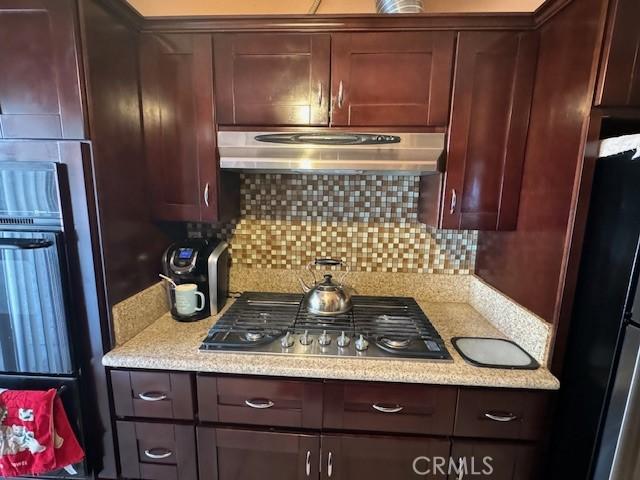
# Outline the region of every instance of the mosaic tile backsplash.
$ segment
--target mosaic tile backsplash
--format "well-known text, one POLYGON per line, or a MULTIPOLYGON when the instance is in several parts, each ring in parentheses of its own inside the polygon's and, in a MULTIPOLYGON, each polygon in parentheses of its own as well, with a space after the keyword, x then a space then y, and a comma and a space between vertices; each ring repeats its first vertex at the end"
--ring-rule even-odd
POLYGON ((234 264, 257 268, 286 268, 299 269, 317 257, 335 257, 345 259, 355 271, 462 274, 473 273, 478 232, 466 231, 437 230, 425 226, 417 221, 417 204, 420 178, 412 176, 241 174, 241 217, 230 224, 188 224, 189 236, 215 236, 224 239, 231 245, 231 253, 234 264))

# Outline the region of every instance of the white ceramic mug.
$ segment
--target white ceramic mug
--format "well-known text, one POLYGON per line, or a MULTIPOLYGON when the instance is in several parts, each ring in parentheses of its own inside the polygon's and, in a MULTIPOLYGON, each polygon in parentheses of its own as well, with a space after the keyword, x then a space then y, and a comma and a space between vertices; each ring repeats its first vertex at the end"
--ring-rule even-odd
POLYGON ((198 291, 196 284, 181 284, 176 286, 175 291, 175 305, 177 313, 182 316, 188 316, 203 310, 205 305, 205 297, 203 293, 198 291), (197 299, 199 296, 201 303, 199 306, 197 299))

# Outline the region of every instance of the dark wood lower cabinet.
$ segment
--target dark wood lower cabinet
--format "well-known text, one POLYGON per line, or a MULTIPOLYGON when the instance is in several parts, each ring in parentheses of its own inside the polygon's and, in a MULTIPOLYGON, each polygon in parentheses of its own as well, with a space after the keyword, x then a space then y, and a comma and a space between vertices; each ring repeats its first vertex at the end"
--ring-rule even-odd
POLYGON ((490 480, 540 480, 539 472, 542 461, 539 455, 539 449, 536 444, 522 443, 498 442, 475 440, 460 440, 454 439, 452 443, 451 460, 456 464, 458 469, 449 473, 449 480, 456 480, 470 478, 474 478, 490 480))
POLYGON ((320 436, 304 434, 203 427, 197 427, 200 480, 318 480, 319 474, 320 436))
POLYGON ((220 375, 199 373, 194 384, 192 373, 178 372, 112 370, 122 477, 127 479, 168 480, 408 480, 426 479, 453 480, 472 478, 491 480, 538 480, 544 456, 541 448, 551 399, 549 392, 444 386, 220 375))
POLYGON ((131 422, 117 421, 117 428, 121 466, 121 477, 132 479, 165 480, 198 480, 194 427, 189 425, 178 425, 161 423, 131 422))
POLYGON ((405 480, 421 478, 436 479, 447 479, 445 471, 439 472, 432 468, 436 458, 445 462, 449 459, 450 443, 447 438, 423 438, 350 435, 323 435, 322 439, 321 480, 389 480, 405 480))

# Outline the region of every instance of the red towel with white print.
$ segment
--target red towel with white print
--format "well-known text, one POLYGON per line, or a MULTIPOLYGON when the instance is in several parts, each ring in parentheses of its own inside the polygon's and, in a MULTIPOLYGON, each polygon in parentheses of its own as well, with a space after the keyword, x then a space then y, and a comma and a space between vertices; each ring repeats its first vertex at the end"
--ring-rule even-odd
POLYGON ((78 462, 84 458, 84 453, 77 440, 66 415, 62 402, 53 388, 47 391, 33 391, 5 390, 0 393, 0 476, 7 477, 42 474, 61 469, 78 462))

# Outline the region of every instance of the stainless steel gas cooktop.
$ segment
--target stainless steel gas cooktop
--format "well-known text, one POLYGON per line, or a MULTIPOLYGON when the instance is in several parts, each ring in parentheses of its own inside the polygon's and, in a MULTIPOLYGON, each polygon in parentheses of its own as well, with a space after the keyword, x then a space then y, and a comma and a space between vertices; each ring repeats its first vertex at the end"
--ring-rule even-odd
POLYGON ((401 297, 385 297, 353 296, 353 310, 340 315, 330 316, 311 315, 301 304, 303 295, 291 294, 246 292, 242 294, 210 330, 200 349, 206 351, 216 351, 295 355, 314 355, 344 357, 390 358, 438 361, 453 361, 442 339, 414 299, 401 297))

